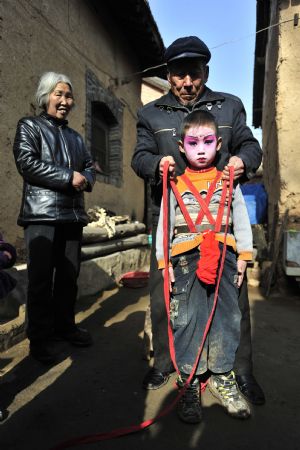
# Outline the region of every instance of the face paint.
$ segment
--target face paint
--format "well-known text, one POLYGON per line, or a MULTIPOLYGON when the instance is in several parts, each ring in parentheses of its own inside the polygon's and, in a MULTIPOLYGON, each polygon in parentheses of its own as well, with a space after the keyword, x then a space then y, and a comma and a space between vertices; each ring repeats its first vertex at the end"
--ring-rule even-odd
POLYGON ((199 169, 206 168, 211 166, 215 158, 217 150, 217 146, 218 142, 216 137, 215 130, 207 126, 201 126, 197 127, 192 127, 188 130, 183 143, 185 153, 188 161, 191 167, 195 169, 199 169))

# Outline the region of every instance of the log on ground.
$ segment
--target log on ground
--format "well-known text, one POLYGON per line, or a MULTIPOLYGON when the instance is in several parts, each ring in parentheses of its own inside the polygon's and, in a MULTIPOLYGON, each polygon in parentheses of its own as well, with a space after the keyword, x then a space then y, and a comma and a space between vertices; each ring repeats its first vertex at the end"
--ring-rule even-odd
POLYGON ((145 234, 139 234, 139 235, 123 238, 125 239, 117 239, 104 242, 100 243, 96 243, 85 245, 84 244, 81 250, 81 258, 83 261, 95 258, 101 256, 106 255, 117 252, 132 248, 148 245, 148 236, 145 234))
POLYGON ((145 224, 139 222, 137 223, 129 223, 116 225, 115 229, 116 231, 115 235, 111 238, 108 237, 108 232, 105 228, 99 227, 90 227, 88 226, 83 228, 83 245, 88 244, 107 241, 108 240, 112 240, 117 238, 137 235, 145 232, 146 227, 145 224))

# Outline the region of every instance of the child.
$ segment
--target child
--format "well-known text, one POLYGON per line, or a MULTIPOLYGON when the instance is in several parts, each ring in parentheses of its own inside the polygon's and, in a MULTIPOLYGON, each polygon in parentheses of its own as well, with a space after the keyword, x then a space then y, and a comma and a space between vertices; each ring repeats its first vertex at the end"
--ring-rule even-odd
MULTIPOLYGON (((16 253, 15 249, 12 245, 5 242, 4 241, 0 233, 0 299, 5 297, 16 285, 16 280, 7 273, 2 270, 13 266, 16 260, 16 253)), ((0 421, 4 420, 5 416, 4 412, 2 411, 0 406, 0 421)))
MULTIPOLYGON (((170 216, 170 259, 169 274, 172 291, 170 306, 170 318, 172 323, 176 360, 180 375, 178 384, 181 388, 192 371, 213 304, 219 264, 224 242, 224 233, 227 215, 228 193, 223 187, 222 173, 216 170, 216 157, 222 143, 217 133, 218 128, 214 118, 209 112, 197 110, 191 113, 184 119, 179 148, 185 155, 188 165, 183 175, 177 177, 174 188, 177 197, 171 189, 169 202, 170 216)), ((232 370, 240 334, 240 310, 238 304, 238 289, 242 282, 248 260, 252 259, 252 237, 251 228, 245 204, 239 185, 234 188, 230 211, 228 231, 226 238, 227 245, 224 266, 220 283, 217 306, 213 318, 194 376, 178 404, 178 414, 180 419, 189 423, 199 423, 202 418, 199 383, 199 378, 203 378, 211 374, 208 384, 212 394, 218 398, 229 415, 244 419, 250 417, 250 408, 238 390, 234 374, 232 370)), ((162 202, 157 235, 156 253, 159 267, 164 273, 163 234, 163 202, 162 202)))

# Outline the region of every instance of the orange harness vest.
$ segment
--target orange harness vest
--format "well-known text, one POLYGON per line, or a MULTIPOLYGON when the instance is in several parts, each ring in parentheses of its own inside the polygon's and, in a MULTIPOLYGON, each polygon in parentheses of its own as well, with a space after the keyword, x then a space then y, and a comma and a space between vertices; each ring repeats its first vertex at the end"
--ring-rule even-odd
POLYGON ((197 268, 196 273, 200 280, 207 284, 215 284, 216 280, 218 265, 220 257, 220 252, 219 245, 215 238, 215 234, 221 230, 222 221, 228 190, 227 182, 223 184, 222 192, 216 220, 215 221, 209 209, 209 204, 216 187, 217 182, 221 179, 222 172, 218 171, 216 177, 209 187, 206 197, 203 199, 198 191, 185 174, 181 175, 180 177, 198 202, 200 208, 199 213, 194 224, 191 218, 179 192, 175 182, 171 179, 170 184, 181 211, 191 233, 197 233, 196 225, 200 225, 205 215, 212 226, 213 230, 210 229, 203 231, 203 240, 200 246, 200 257, 197 268))

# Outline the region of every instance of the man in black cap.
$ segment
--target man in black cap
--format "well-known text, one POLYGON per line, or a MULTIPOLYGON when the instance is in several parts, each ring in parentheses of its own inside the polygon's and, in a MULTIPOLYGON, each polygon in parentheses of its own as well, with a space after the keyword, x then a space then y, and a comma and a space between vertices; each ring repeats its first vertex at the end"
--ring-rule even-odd
MULTIPOLYGON (((219 134, 222 138, 222 145, 217 169, 223 170, 225 178, 229 178, 229 165, 234 167, 234 178, 242 181, 251 178, 261 163, 262 153, 259 144, 246 124, 246 116, 244 107, 240 99, 232 95, 213 91, 206 87, 209 71, 207 64, 212 56, 205 43, 196 36, 178 38, 166 49, 165 57, 168 73, 167 77, 170 84, 170 90, 168 94, 146 105, 138 112, 137 135, 137 143, 132 160, 132 167, 138 176, 148 181, 151 185, 152 207, 152 246, 150 270, 150 300, 154 356, 154 365, 146 375, 142 385, 146 389, 158 389, 166 383, 173 369, 169 354, 166 313, 163 297, 163 282, 161 273, 158 269, 155 253, 156 231, 162 194, 161 177, 165 161, 169 161, 169 174, 171 178, 183 172, 186 164, 177 148, 182 120, 190 112, 197 109, 210 111, 215 117, 218 124, 219 134)), ((247 281, 241 286, 239 302, 242 315, 240 344, 236 355, 235 368, 236 378, 240 389, 249 401, 255 404, 263 404, 265 400, 263 392, 252 374, 252 355, 250 318, 247 281)))

